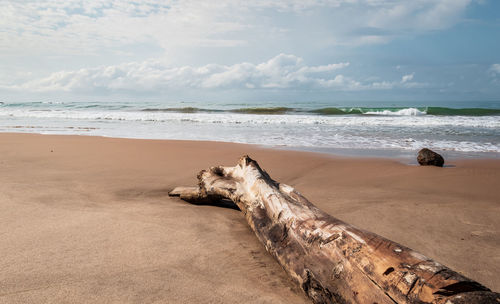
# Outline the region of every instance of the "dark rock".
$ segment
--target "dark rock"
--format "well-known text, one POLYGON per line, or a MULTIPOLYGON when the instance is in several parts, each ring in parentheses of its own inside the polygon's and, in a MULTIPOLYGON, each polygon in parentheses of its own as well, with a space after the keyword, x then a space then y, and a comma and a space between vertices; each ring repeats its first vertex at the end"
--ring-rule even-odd
POLYGON ((417 160, 420 165, 425 166, 433 165, 434 166, 443 167, 444 161, 443 157, 439 154, 429 149, 425 148, 422 148, 418 153, 417 160))

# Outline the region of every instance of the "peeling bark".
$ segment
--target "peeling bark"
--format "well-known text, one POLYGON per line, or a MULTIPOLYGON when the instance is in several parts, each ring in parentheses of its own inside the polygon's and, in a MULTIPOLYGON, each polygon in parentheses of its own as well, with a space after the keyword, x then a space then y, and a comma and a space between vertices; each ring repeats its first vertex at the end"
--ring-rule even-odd
POLYGON ((243 212, 250 227, 265 247, 300 286, 314 303, 436 303, 442 304, 477 303, 500 303, 500 294, 492 292, 487 288, 408 248, 373 233, 355 227, 339 220, 317 208, 292 187, 275 181, 253 160, 244 155, 235 167, 214 167, 200 172, 198 176, 199 183, 197 187, 178 187, 168 194, 195 204, 211 204, 226 198, 233 201, 243 212))

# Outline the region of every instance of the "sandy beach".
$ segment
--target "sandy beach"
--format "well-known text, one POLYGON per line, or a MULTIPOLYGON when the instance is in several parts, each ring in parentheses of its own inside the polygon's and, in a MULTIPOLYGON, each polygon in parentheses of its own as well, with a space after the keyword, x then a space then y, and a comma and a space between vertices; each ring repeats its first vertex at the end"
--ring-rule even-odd
POLYGON ((500 159, 450 160, 446 168, 407 165, 415 160, 401 160, 336 157, 324 154, 266 149, 248 145, 211 142, 119 139, 113 138, 2 133, 0 139, 0 303, 309 303, 307 299, 258 241, 238 210, 209 206, 195 206, 167 196, 168 191, 179 185, 193 185, 200 170, 215 165, 234 165, 242 154, 249 154, 276 180, 293 186, 317 206, 336 217, 410 247, 495 290, 500 290, 500 159))

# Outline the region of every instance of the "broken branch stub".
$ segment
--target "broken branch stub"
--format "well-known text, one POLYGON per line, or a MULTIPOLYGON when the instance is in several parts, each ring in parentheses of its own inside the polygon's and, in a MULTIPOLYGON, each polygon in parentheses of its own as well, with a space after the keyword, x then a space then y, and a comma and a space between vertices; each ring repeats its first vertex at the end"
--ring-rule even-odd
POLYGON ((440 303, 445 304, 456 303, 500 303, 500 294, 492 292, 487 288, 410 249, 371 232, 360 229, 339 220, 317 208, 292 187, 275 181, 248 156, 243 156, 235 167, 224 167, 220 166, 201 171, 198 176, 199 183, 197 187, 178 187, 168 194, 196 204, 205 204, 223 199, 228 199, 234 202, 243 212, 249 225, 266 249, 301 287, 314 303, 440 303))

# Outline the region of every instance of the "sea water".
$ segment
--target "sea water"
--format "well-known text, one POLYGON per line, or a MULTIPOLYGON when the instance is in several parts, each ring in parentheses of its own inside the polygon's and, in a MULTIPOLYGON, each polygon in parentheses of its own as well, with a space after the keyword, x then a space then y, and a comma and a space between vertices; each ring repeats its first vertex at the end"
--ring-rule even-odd
POLYGON ((145 101, 125 102, 76 102, 54 101, 14 102, 0 102, 0 132, 23 132, 47 134, 63 134, 152 139, 204 140, 256 144, 266 146, 317 151, 347 155, 360 154, 371 156, 411 155, 424 146, 439 151, 446 156, 469 157, 500 157, 500 102, 479 102, 435 104, 371 102, 363 103, 294 102, 290 103, 276 102, 149 102, 145 101))

